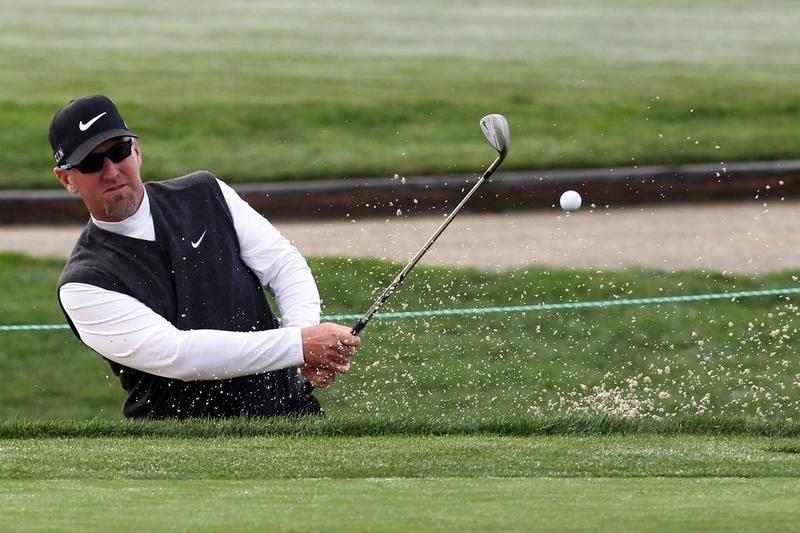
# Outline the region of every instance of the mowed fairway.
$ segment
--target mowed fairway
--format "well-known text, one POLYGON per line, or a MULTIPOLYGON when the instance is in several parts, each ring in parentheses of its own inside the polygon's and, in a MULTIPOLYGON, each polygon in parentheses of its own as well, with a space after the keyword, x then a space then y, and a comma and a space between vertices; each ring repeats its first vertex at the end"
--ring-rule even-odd
POLYGON ((353 437, 121 438, 2 440, 3 455, 0 514, 20 529, 75 530, 139 529, 212 530, 223 528, 285 530, 319 529, 348 530, 533 530, 752 529, 781 530, 794 527, 800 515, 796 502, 800 495, 800 464, 796 440, 721 436, 708 437, 643 435, 618 437, 534 436, 413 436, 353 437))
POLYGON ((542 530, 625 531, 658 530, 792 530, 799 519, 796 503, 800 493, 798 480, 774 479, 747 480, 726 478, 699 479, 555 478, 500 479, 492 478, 435 478, 431 479, 377 478, 373 479, 225 480, 183 480, 164 482, 148 480, 103 481, 99 480, 68 480, 0 483, 13 496, 6 498, 2 510, 6 519, 25 525, 19 529, 58 531, 94 531, 147 529, 162 530, 209 531, 226 529, 299 531, 313 528, 330 531, 402 531, 505 530, 528 531, 542 530))

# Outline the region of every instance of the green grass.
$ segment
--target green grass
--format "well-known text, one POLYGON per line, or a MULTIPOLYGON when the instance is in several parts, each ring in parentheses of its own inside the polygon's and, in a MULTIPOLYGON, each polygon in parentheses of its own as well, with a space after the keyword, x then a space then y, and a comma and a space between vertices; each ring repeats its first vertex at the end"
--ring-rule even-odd
POLYGON ((99 92, 110 94, 118 103, 131 128, 142 135, 146 179, 161 179, 205 167, 231 182, 478 172, 490 152, 477 127, 478 118, 493 111, 506 114, 512 129, 512 149, 504 169, 610 166, 794 158, 800 141, 800 99, 795 89, 799 82, 800 14, 791 1, 682 0, 661 5, 627 0, 507 1, 499 8, 482 2, 357 0, 325 4, 231 1, 130 2, 85 0, 66 5, 56 0, 4 1, 0 30, 0 188, 56 187, 46 136, 51 115, 69 98, 99 92))
POLYGON ((542 529, 596 530, 598 523, 608 530, 676 529, 791 529, 800 515, 795 503, 800 493, 796 440, 725 436, 705 437, 674 436, 515 437, 483 436, 306 437, 301 436, 186 438, 155 437, 0 440, 0 512, 14 530, 139 529, 215 530, 219 528, 289 530, 316 528, 364 531, 542 529))
POLYGON ((296 418, 168 421, 137 422, 96 418, 84 420, 57 418, 30 420, 11 418, 0 421, 0 438, 8 439, 69 438, 134 438, 138 437, 193 438, 203 439, 223 437, 306 436, 314 437, 451 436, 455 435, 472 436, 490 435, 503 436, 561 436, 657 435, 665 436, 686 435, 710 436, 719 435, 733 435, 757 437, 787 438, 800 436, 800 424, 791 420, 766 420, 762 418, 701 415, 672 417, 665 420, 635 419, 603 414, 557 416, 553 415, 525 415, 490 419, 459 421, 419 417, 407 414, 380 418, 360 415, 322 418, 296 418))
POLYGON ((529 531, 545 530, 594 531, 601 525, 604 531, 679 530, 792 530, 800 517, 796 504, 800 492, 796 479, 630 479, 610 478, 588 479, 536 478, 514 479, 411 479, 378 478, 372 479, 226 480, 184 480, 165 483, 142 480, 107 481, 103 480, 1 481, 0 486, 7 495, 0 506, 12 530, 68 531, 77 526, 83 531, 134 530, 160 530, 215 531, 234 528, 238 531, 306 531, 310 529, 332 531, 495 531, 500 530, 529 531))
MULTIPOLYGON (((800 368, 795 352, 799 310, 788 296, 673 304, 375 321, 366 329, 353 371, 319 394, 329 414, 326 418, 135 423, 120 419, 121 393, 105 363, 63 331, 0 332, 0 516, 15 530, 185 529, 202 530, 308 529, 382 531, 433 530, 512 530, 789 529, 798 521, 800 368)), ((385 310, 447 309, 710 293, 796 286, 798 273, 785 272, 761 276, 732 276, 712 272, 594 271, 530 268, 495 273, 419 266, 395 295, 385 310)), ((63 261, 0 253, 0 315, 4 324, 62 324, 53 286, 63 261)), ((375 260, 314 258, 309 261, 320 283, 325 314, 363 311, 400 266, 375 260)))
POLYGON ((4 463, 0 466, 0 479, 289 479, 312 478, 343 479, 398 478, 651 477, 799 478, 800 470, 796 448, 798 440, 733 436, 672 436, 644 435, 575 437, 571 436, 516 437, 488 435, 350 437, 346 436, 308 437, 304 436, 285 436, 196 438, 142 437, 136 438, 2 439, 4 463), (787 453, 783 447, 795 445, 795 452, 787 453))

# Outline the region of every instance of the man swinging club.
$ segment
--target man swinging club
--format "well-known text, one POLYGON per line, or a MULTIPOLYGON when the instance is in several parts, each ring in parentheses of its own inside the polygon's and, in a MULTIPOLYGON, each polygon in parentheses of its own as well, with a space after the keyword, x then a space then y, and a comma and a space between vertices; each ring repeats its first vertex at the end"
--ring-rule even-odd
POLYGON ((320 322, 320 297, 306 260, 271 224, 214 175, 203 171, 164 181, 143 183, 140 176, 142 152, 137 135, 130 131, 110 99, 97 95, 71 101, 56 113, 50 126, 49 137, 56 163, 54 173, 67 190, 81 196, 91 216, 58 281, 58 300, 76 337, 107 360, 127 394, 122 413, 132 419, 260 417, 322 413, 311 389, 330 385, 337 373, 347 372, 360 339, 347 326, 320 322), (280 327, 267 302, 264 287, 273 292, 282 321, 280 327))

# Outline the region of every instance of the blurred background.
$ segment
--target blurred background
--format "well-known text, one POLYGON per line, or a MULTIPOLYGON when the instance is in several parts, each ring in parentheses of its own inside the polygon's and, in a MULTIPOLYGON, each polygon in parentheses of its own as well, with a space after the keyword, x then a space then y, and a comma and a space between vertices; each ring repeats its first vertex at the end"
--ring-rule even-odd
POLYGON ((503 169, 512 170, 706 163, 796 158, 800 37, 795 30, 800 14, 791 1, 676 1, 668 4, 625 0, 581 1, 414 1, 399 3, 376 0, 334 2, 214 1, 137 2, 107 1, 3 0, 0 27, 0 124, 0 186, 7 188, 54 187, 46 131, 54 112, 71 98, 100 92, 113 98, 131 127, 141 134, 147 157, 145 171, 149 179, 161 179, 207 167, 231 182, 325 179, 349 177, 473 173, 486 164, 487 153, 476 120, 492 111, 505 114, 511 124, 513 151, 503 169))

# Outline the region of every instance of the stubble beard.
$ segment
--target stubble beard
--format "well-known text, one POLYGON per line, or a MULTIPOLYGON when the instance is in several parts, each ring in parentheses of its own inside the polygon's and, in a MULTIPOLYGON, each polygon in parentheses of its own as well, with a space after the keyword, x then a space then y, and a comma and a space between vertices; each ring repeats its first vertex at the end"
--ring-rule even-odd
POLYGON ((114 195, 104 206, 105 214, 113 219, 123 220, 129 217, 135 213, 138 207, 137 197, 136 192, 132 191, 127 194, 123 193, 114 195))

